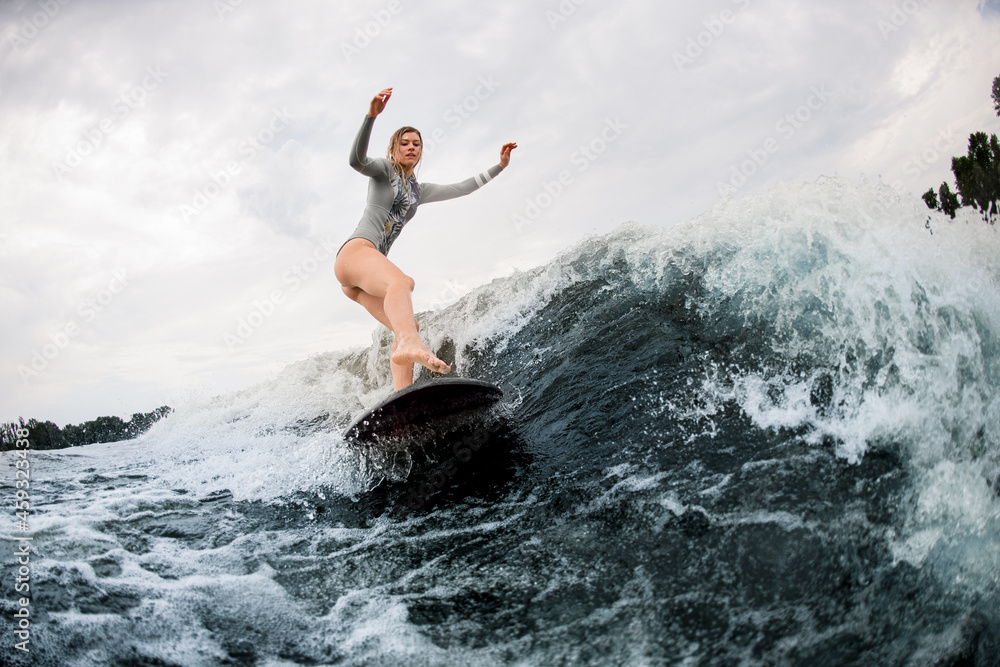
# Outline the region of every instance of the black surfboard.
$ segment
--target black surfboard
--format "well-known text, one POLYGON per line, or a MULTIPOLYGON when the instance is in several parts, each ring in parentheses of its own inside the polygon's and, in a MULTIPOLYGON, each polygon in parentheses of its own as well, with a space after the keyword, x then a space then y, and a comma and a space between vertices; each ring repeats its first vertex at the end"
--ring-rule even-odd
POLYGON ((344 435, 347 440, 356 444, 368 444, 373 445, 391 440, 408 439, 425 431, 432 430, 443 424, 450 424, 473 417, 479 412, 493 405, 503 398, 502 389, 484 381, 461 378, 440 378, 418 385, 412 385, 396 392, 361 416, 345 430, 344 435))

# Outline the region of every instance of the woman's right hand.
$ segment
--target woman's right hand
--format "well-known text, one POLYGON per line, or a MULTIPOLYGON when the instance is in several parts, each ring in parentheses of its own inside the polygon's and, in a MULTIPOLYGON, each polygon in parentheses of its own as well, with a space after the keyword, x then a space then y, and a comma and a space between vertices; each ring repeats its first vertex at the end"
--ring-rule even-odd
POLYGON ((383 111, 392 93, 392 87, 383 90, 374 97, 370 104, 368 116, 375 117, 383 111))

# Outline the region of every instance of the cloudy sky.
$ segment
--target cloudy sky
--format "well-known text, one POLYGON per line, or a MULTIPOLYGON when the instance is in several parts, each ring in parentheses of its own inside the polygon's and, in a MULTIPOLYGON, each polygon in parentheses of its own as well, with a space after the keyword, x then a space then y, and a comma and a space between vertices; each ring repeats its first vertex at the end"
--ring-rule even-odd
POLYGON ((123 415, 250 385, 311 354, 368 344, 375 323, 341 293, 333 274, 333 254, 359 220, 368 183, 347 165, 347 151, 374 93, 391 85, 395 93, 375 127, 370 155, 383 155, 389 133, 407 123, 422 129, 426 144, 420 180, 445 183, 464 179, 496 162, 503 142, 518 141, 509 170, 471 197, 423 207, 389 256, 417 281, 416 309, 438 308, 495 277, 539 265, 588 234, 607 232, 626 220, 668 227, 710 208, 726 183, 739 195, 765 191, 777 182, 811 181, 823 175, 884 180, 912 199, 946 178, 953 154, 963 154, 970 131, 1000 131, 988 94, 993 77, 1000 74, 1000 7, 996 1, 713 0, 706 2, 542 0, 481 3, 440 0, 285 0, 3 0, 0 4, 0 287, 2 351, 0 362, 0 420, 33 417, 65 425, 107 414, 123 415))

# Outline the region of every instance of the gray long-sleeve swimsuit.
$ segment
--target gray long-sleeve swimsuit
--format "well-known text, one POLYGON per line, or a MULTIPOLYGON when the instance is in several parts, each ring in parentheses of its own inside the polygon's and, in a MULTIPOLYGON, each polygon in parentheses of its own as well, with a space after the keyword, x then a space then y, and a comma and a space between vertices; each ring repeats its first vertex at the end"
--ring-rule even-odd
POLYGON ((483 186, 503 170, 499 164, 491 166, 487 171, 459 183, 444 185, 429 183, 418 183, 412 174, 404 181, 394 169, 390 160, 383 158, 369 158, 367 153, 374 117, 366 116, 354 142, 349 159, 350 166, 370 179, 366 206, 359 224, 348 240, 362 238, 369 240, 383 255, 387 255, 389 249, 405 225, 415 214, 419 204, 446 200, 469 194, 483 186))

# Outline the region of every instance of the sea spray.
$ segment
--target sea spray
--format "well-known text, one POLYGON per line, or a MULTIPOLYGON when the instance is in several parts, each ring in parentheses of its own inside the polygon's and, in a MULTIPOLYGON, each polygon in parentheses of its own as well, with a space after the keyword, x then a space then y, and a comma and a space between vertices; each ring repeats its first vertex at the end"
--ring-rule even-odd
MULTIPOLYGON (((778 186, 765 195, 723 200, 698 218, 669 229, 629 222, 606 236, 588 238, 545 265, 481 285, 444 310, 417 315, 431 347, 451 350, 459 372, 505 388, 507 418, 453 474, 435 484, 379 481, 366 474, 339 433, 352 417, 390 393, 387 331, 375 329, 371 347, 329 352, 294 362, 269 381, 218 397, 189 400, 138 440, 33 454, 32 659, 53 664, 586 664, 992 664, 1000 641, 1000 503, 995 490, 1000 460, 998 244, 996 230, 975 219, 941 219, 881 186, 826 179, 816 183, 778 186)), ((1 600, 0 633, 10 637, 12 605, 1 600)), ((10 645, 1 645, 0 658, 19 664, 10 645)))

